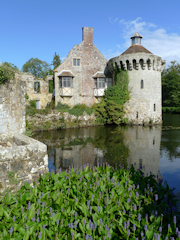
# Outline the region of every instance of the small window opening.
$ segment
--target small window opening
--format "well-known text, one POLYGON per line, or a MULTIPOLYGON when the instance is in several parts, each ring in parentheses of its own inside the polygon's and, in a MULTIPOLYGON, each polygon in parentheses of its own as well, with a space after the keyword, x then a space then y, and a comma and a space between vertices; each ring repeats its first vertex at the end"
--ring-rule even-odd
POLYGON ((136 114, 136 119, 138 119, 138 110, 136 114))
POLYGON ((145 81, 141 80, 141 89, 145 88, 144 87, 144 82, 145 81))
POLYGON ((154 111, 156 111, 156 104, 154 104, 154 111))
POLYGON ((155 145, 155 136, 153 139, 153 145, 155 145))

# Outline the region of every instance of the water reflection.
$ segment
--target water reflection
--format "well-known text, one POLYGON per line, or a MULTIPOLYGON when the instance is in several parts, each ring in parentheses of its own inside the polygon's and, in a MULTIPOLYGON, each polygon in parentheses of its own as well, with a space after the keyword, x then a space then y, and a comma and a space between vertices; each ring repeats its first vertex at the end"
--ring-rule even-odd
MULTIPOLYGON (((48 146, 49 166, 50 171, 53 170, 58 170, 60 167, 66 170, 71 164, 80 166, 88 163, 92 166, 98 163, 102 164, 102 163, 107 162, 111 165, 115 165, 124 164, 125 166, 133 164, 136 169, 143 168, 145 175, 150 173, 154 174, 157 178, 161 178, 168 183, 171 188, 176 187, 175 194, 180 197, 180 129, 161 128, 161 126, 147 127, 138 126, 130 127, 106 126, 102 126, 98 127, 92 127, 76 129, 71 129, 39 133, 34 137, 43 142, 48 146)), ((169 115, 163 118, 173 127, 172 123, 180 124, 180 115, 179 115, 169 115), (173 120, 173 116, 176 118, 173 120)), ((167 126, 166 121, 163 126, 167 126)))
POLYGON ((48 145, 49 165, 50 170, 54 169, 57 170, 60 168, 67 169, 70 165, 81 166, 88 163, 91 166, 107 162, 111 165, 118 165, 122 164, 126 166, 131 164, 135 165, 135 168, 142 168, 145 174, 153 173, 156 176, 160 177, 159 168, 160 149, 161 127, 151 127, 153 128, 139 126, 133 127, 102 126, 100 127, 93 127, 77 129, 70 129, 58 131, 54 131, 45 133, 41 133, 35 137, 48 145), (50 133, 51 138, 46 135, 50 133))

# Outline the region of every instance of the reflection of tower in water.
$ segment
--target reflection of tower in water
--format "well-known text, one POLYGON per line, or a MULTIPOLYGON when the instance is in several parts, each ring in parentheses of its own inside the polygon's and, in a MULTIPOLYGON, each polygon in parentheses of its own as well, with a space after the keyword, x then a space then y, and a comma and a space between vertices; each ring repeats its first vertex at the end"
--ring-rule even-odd
POLYGON ((151 127, 153 128, 138 126, 133 126, 135 127, 130 127, 124 130, 124 143, 129 149, 129 156, 127 160, 129 166, 130 165, 134 165, 136 170, 137 169, 141 168, 145 175, 149 175, 151 172, 156 178, 161 178, 159 171, 160 148, 161 136, 161 126, 151 127))

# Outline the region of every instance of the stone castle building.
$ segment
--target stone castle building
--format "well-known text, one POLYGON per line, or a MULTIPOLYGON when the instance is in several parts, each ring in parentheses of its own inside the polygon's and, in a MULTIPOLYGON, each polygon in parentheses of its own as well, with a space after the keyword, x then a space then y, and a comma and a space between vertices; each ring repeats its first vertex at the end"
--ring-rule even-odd
POLYGON ((136 33, 131 37, 132 41, 132 45, 124 52, 120 56, 110 59, 108 63, 108 67, 113 74, 114 67, 119 69, 128 70, 129 82, 130 100, 125 103, 125 107, 126 113, 125 117, 127 117, 129 121, 136 124, 151 123, 160 124, 162 121, 162 104, 161 73, 165 66, 165 62, 159 57, 153 54, 141 45, 141 41, 142 37, 139 33, 136 33))
POLYGON ((105 58, 96 47, 93 43, 93 28, 83 27, 83 40, 80 45, 75 45, 61 65, 54 70, 55 74, 55 104, 57 105, 59 101, 64 104, 68 104, 71 106, 81 103, 85 104, 89 106, 98 101, 99 97, 103 96, 104 91, 107 87, 112 85, 112 79, 107 70, 107 62, 108 62, 105 58))
POLYGON ((160 124, 162 121, 162 107, 161 103, 162 99, 161 86, 161 73, 165 66, 165 62, 160 57, 153 54, 141 45, 141 41, 142 37, 139 33, 135 33, 131 38, 132 40, 132 44, 125 52, 118 56, 107 61, 95 46, 93 43, 93 28, 83 27, 83 40, 80 45, 75 45, 61 65, 54 70, 55 74, 55 105, 59 102, 73 106, 80 103, 83 103, 89 106, 93 105, 93 103, 98 102, 98 99, 104 95, 104 90, 109 86, 113 85, 113 79, 115 76, 114 71, 114 67, 119 69, 128 70, 129 82, 130 100, 125 105, 126 116, 130 123, 138 124, 151 123, 160 124))

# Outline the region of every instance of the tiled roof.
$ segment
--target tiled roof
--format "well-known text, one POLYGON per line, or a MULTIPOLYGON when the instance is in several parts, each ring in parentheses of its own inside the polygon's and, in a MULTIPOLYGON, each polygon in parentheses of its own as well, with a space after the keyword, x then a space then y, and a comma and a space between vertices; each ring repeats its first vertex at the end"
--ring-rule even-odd
POLYGON ((133 44, 135 45, 130 46, 126 51, 121 54, 121 55, 130 54, 142 52, 151 54, 153 54, 141 45, 139 45, 133 44))
POLYGON ((74 77, 74 75, 69 71, 63 71, 57 76, 60 77, 64 76, 69 77, 74 77))

